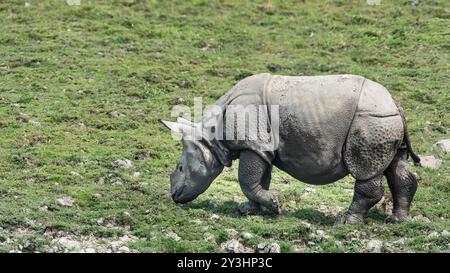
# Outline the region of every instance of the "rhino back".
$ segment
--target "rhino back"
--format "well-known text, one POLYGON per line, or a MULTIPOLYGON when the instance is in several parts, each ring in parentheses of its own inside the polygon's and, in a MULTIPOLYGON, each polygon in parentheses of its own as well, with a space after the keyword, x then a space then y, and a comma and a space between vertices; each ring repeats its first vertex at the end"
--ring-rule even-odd
POLYGON ((273 76, 267 90, 268 104, 279 105, 279 143, 274 164, 278 167, 301 181, 314 184, 324 184, 333 182, 349 174, 342 158, 342 151, 358 102, 362 85, 365 79, 361 76, 349 75, 334 75, 330 76, 301 77, 273 76))

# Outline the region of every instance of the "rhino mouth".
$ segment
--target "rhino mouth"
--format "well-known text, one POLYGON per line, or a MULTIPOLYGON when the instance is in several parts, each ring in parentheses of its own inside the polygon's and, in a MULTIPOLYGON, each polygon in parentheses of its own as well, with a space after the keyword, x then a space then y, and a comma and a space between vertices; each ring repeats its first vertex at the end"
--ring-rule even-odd
POLYGON ((186 203, 194 199, 187 198, 186 196, 183 196, 184 188, 185 190, 185 185, 178 187, 172 191, 172 198, 175 203, 186 203))

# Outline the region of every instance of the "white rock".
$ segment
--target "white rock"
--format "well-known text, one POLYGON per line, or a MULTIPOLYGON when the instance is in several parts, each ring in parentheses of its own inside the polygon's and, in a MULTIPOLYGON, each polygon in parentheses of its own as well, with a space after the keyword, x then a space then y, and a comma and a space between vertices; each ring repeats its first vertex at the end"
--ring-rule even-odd
POLYGON ((365 248, 367 252, 372 253, 382 253, 384 250, 384 244, 382 241, 373 239, 369 241, 368 241, 365 248))
POLYGON ((25 113, 20 112, 18 116, 19 119, 23 122, 29 122, 30 119, 28 115, 25 113))
POLYGON ((127 159, 123 160, 118 159, 120 160, 116 160, 110 165, 115 168, 120 168, 127 169, 132 167, 133 166, 133 162, 132 161, 127 159))
POLYGON ((348 240, 356 240, 368 238, 368 236, 366 232, 362 231, 362 232, 357 230, 353 230, 344 237, 348 240))
POLYGON ((31 124, 36 127, 40 127, 41 125, 41 123, 39 121, 31 120, 30 123, 31 124))
POLYGON ((300 220, 298 223, 298 224, 303 226, 303 227, 307 229, 311 229, 312 225, 308 222, 304 220, 300 220))
POLYGON ((130 249, 126 246, 123 246, 119 247, 118 251, 124 253, 129 253, 130 251, 130 249))
POLYGON ((238 237, 239 233, 239 232, 234 229, 226 229, 227 234, 229 239, 236 239, 238 237))
POLYGON ((318 236, 322 238, 326 238, 329 236, 327 235, 326 235, 325 231, 324 231, 320 229, 316 230, 317 237, 318 236))
POLYGON ((336 246, 336 247, 341 248, 343 248, 343 243, 340 241, 334 241, 334 242, 336 246))
POLYGON ((254 237, 253 234, 252 234, 248 232, 243 232, 241 235, 242 238, 248 240, 246 239, 250 239, 254 237))
POLYGON ((445 153, 450 152, 450 139, 446 139, 438 141, 435 145, 438 149, 440 151, 445 153))
POLYGON ((112 185, 117 186, 121 186, 124 184, 120 181, 116 181, 112 183, 112 185))
POLYGON ((66 3, 71 6, 79 6, 81 4, 81 0, 66 0, 66 3))
POLYGON ((428 218, 422 215, 417 215, 413 217, 412 220, 415 221, 427 222, 428 223, 432 221, 428 218))
POLYGON ((94 197, 98 199, 102 197, 103 196, 99 193, 95 193, 94 196, 94 197))
POLYGON ((301 191, 306 195, 307 195, 311 193, 314 193, 315 191, 315 189, 307 187, 308 188, 305 188, 301 191))
POLYGON ((205 241, 211 241, 211 242, 215 240, 215 239, 214 235, 208 232, 204 233, 203 237, 205 241))
POLYGON ((111 242, 110 242, 108 247, 114 252, 118 251, 118 250, 122 245, 123 243, 120 241, 113 241, 111 242))
POLYGON ((88 253, 96 253, 96 250, 93 248, 87 248, 83 250, 85 251, 83 252, 88 253))
POLYGON ((98 184, 103 185, 105 182, 106 178, 104 177, 100 177, 97 182, 98 184))
POLYGON ((434 156, 420 156, 421 161, 421 165, 424 167, 430 168, 433 169, 438 169, 440 166, 442 162, 442 161, 434 156))
POLYGON ((235 239, 232 239, 221 244, 221 248, 223 252, 230 253, 252 253, 253 251, 251 248, 245 247, 242 243, 235 239))
POLYGON ((400 239, 393 242, 392 241, 392 245, 394 245, 396 247, 401 247, 405 246, 405 239, 403 238, 400 239))
POLYGON ((293 246, 294 251, 299 252, 304 251, 306 248, 306 246, 303 240, 294 240, 293 242, 294 246, 294 248, 293 246))
POLYGON ((340 212, 344 211, 344 208, 337 206, 332 206, 320 205, 317 209, 318 211, 323 213, 326 215, 332 216, 336 217, 340 212))
POLYGON ((431 233, 427 236, 427 238, 432 239, 438 239, 440 236, 439 232, 435 231, 431 233))
POLYGON ((80 242, 73 240, 67 237, 63 237, 56 239, 53 241, 59 244, 63 247, 70 251, 76 250, 81 248, 81 246, 80 242))
POLYGON ((120 118, 124 116, 124 115, 116 111, 114 111, 110 113, 110 116, 114 118, 120 118))
POLYGON ((174 232, 170 232, 166 235, 170 238, 171 238, 176 241, 180 241, 181 239, 181 237, 177 236, 179 235, 174 232))
POLYGON ((72 207, 75 203, 76 202, 72 199, 68 197, 64 197, 56 199, 56 204, 60 206, 72 207))
POLYGON ((442 230, 441 236, 444 237, 450 237, 450 232, 446 230, 444 230, 443 232, 442 230))
POLYGON ((212 220, 216 220, 220 219, 220 216, 216 214, 212 214, 210 218, 212 220))
POLYGON ((328 239, 330 237, 324 232, 326 231, 320 230, 316 230, 316 232, 310 236, 318 241, 320 241, 328 239))
POLYGON ((265 243, 261 243, 257 245, 258 254, 259 253, 280 253, 281 251, 281 250, 280 246, 276 243, 271 243, 267 244, 265 243))
POLYGON ((134 172, 133 175, 133 177, 138 177, 142 174, 139 172, 134 172))
POLYGON ((124 235, 118 239, 123 242, 127 242, 131 240, 130 236, 126 235, 124 235))
POLYGON ((82 176, 80 174, 74 171, 72 171, 71 170, 70 175, 75 176, 79 176, 77 177, 82 176))
POLYGON ((146 160, 151 159, 151 155, 150 152, 146 151, 142 151, 144 152, 140 152, 136 157, 137 160, 146 160))

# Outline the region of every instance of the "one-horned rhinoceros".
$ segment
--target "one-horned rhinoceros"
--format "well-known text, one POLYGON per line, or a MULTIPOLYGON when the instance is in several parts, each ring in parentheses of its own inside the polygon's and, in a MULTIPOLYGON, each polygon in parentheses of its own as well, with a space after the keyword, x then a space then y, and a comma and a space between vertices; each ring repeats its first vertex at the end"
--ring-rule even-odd
POLYGON ((308 76, 281 76, 264 73, 251 76, 242 80, 216 102, 214 110, 205 111, 200 123, 193 123, 183 118, 178 118, 177 122, 161 121, 172 131, 182 135, 183 151, 176 168, 170 177, 172 198, 177 203, 189 202, 205 191, 226 166, 230 166, 232 161, 239 158, 238 178, 242 191, 249 200, 239 205, 240 209, 254 212, 263 209, 280 214, 282 199, 280 193, 269 189, 273 165, 302 182, 316 185, 332 183, 350 174, 356 179, 353 199, 347 213, 339 221, 343 223, 363 223, 363 215, 382 198, 384 191, 381 177, 385 176, 393 196, 394 211, 387 221, 398 222, 410 219, 409 211, 412 200, 417 188, 417 181, 406 160, 410 155, 415 163, 420 164, 420 160, 412 151, 402 109, 391 96, 386 88, 375 82, 360 76, 352 75, 308 76), (252 110, 258 109, 256 118, 251 121, 252 110), (238 128, 243 120, 245 126, 238 128), (245 118, 236 117, 243 113, 245 118))

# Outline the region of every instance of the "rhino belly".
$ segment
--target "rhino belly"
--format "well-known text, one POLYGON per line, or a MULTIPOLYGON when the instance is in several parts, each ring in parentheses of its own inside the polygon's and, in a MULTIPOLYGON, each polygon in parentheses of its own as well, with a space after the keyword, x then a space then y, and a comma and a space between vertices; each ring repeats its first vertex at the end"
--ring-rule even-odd
POLYGON ((299 77, 274 76, 270 86, 270 104, 279 104, 279 142, 274 165, 301 181, 312 184, 325 184, 334 182, 348 174, 343 158, 343 149, 357 105, 364 77, 350 75, 333 75, 333 76, 299 77))

